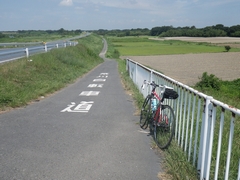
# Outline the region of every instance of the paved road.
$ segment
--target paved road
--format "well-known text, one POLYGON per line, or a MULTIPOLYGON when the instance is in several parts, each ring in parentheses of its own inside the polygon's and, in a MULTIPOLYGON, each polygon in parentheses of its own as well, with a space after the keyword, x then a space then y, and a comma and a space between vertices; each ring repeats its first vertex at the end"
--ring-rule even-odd
POLYGON ((133 116, 135 109, 131 97, 125 93, 121 83, 117 68, 117 63, 113 60, 105 59, 105 62, 100 65, 80 79, 57 93, 38 102, 33 103, 24 108, 14 110, 6 113, 0 114, 0 180, 30 180, 34 179, 43 180, 97 180, 95 179, 108 180, 118 179, 125 180, 152 180, 157 179, 157 175, 160 170, 160 160, 154 151, 150 149, 151 139, 147 134, 139 132, 139 128, 137 124, 139 116, 133 116))

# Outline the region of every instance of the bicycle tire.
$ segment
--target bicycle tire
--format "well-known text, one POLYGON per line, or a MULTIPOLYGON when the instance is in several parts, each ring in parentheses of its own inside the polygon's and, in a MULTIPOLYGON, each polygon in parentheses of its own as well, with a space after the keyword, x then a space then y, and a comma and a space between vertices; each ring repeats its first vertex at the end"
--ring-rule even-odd
POLYGON ((161 106, 161 113, 159 113, 159 117, 157 118, 161 118, 161 121, 157 122, 154 127, 154 139, 157 145, 160 149, 166 149, 170 144, 172 140, 174 134, 175 128, 175 118, 173 109, 168 105, 163 105, 159 104, 158 109, 161 106))
POLYGON ((148 95, 145 99, 141 109, 140 119, 139 124, 142 129, 146 129, 148 127, 150 114, 151 112, 151 95, 148 95))

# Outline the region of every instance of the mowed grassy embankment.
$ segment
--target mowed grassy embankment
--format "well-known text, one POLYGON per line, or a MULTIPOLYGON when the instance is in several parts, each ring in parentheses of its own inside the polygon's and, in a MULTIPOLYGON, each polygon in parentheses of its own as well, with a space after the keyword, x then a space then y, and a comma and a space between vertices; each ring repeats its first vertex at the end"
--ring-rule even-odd
MULTIPOLYGON (((145 55, 148 56, 152 55, 171 54, 203 53, 210 53, 225 52, 227 53, 224 47, 220 47, 206 43, 194 43, 178 41, 158 41, 150 40, 146 37, 126 37, 122 38, 114 37, 108 37, 109 44, 111 44, 111 49, 114 56, 118 55, 123 56, 145 55)), ((240 78, 233 81, 223 81, 212 75, 203 74, 203 75, 198 84, 194 88, 223 102, 236 107, 240 107, 240 78)), ((177 143, 173 141, 170 147, 164 151, 159 151, 165 155, 165 163, 167 175, 167 179, 198 179, 197 170, 188 162, 186 157, 181 148, 178 147, 177 143)), ((240 118, 236 116, 235 125, 234 136, 232 153, 230 167, 229 179, 236 179, 240 154, 239 144, 240 132, 240 118)), ((228 146, 229 129, 230 125, 230 119, 226 118, 225 121, 224 132, 224 136, 222 140, 222 153, 220 161, 219 174, 219 179, 224 179, 226 161, 226 154, 228 146)), ((126 89, 134 91, 133 95, 137 103, 137 107, 140 109, 143 101, 143 97, 134 86, 126 73, 121 76, 125 79, 126 89)), ((218 135, 215 135, 214 140, 212 165, 210 175, 211 175, 210 179, 213 179, 215 170, 216 152, 218 139, 218 135)), ((219 126, 219 121, 220 117, 217 117, 216 130, 215 130, 218 134, 219 126)), ((125 66, 124 61, 119 60, 119 64, 123 64, 122 67, 121 72, 125 72, 124 70, 125 66)), ((239 52, 240 49, 232 47, 231 52, 239 52)), ((166 175, 160 175, 162 179, 166 175)), ((149 63, 149 67, 153 68, 149 63)), ((217 111, 221 111, 220 107, 217 111)))
POLYGON ((42 96, 45 96, 58 90, 73 82, 78 78, 99 64, 103 62, 103 61, 98 55, 101 51, 103 47, 102 38, 95 35, 91 35, 89 36, 78 40, 79 44, 73 47, 54 49, 49 52, 35 55, 30 57, 17 60, 6 63, 0 64, 0 111, 6 110, 10 108, 14 108, 24 106, 33 100, 37 99, 42 96))

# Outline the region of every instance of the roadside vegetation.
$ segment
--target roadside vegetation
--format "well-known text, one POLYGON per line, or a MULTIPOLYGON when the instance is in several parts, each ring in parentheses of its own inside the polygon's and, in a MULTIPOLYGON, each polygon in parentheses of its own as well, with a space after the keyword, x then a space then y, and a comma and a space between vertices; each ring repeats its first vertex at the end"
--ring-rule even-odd
POLYGON ((45 30, 47 31, 41 30, 24 30, 14 31, 0 32, 0 43, 21 42, 44 42, 62 39, 78 36, 82 33, 82 30, 77 30, 71 31, 65 30, 62 28, 58 30, 45 30))
POLYGON ((9 108, 14 108, 24 106, 33 100, 39 99, 41 96, 45 96, 58 90, 64 87, 68 84, 74 82, 78 78, 96 66, 103 61, 96 53, 101 51, 103 46, 101 37, 94 35, 92 35, 78 40, 79 44, 73 47, 62 48, 58 49, 54 49, 49 52, 35 55, 30 57, 4 63, 0 65, 0 74, 1 72, 0 81, 0 110, 5 110, 9 108))
MULTIPOLYGON (((220 101, 235 107, 240 108, 240 78, 232 81, 223 81, 214 75, 204 72, 198 82, 193 88, 198 90, 220 101)), ((177 143, 173 141, 168 149, 163 151, 157 148, 160 152, 164 154, 165 159, 164 159, 166 171, 167 174, 161 174, 159 178, 184 180, 187 179, 198 179, 197 169, 191 165, 187 160, 186 156, 182 150, 177 144, 177 143)), ((135 47, 137 51, 132 51, 132 53, 127 55, 137 55, 133 53, 140 52, 143 45, 146 42, 149 42, 149 40, 142 40, 138 37, 136 41, 131 37, 125 37, 122 39, 115 37, 107 37, 109 45, 109 50, 108 55, 116 58, 117 53, 118 54, 122 55, 121 52, 127 52, 120 48, 129 42, 128 48, 135 47), (121 44, 123 41, 123 45, 121 44), (143 44, 140 43, 144 42, 143 44)), ((136 103, 136 107, 140 110, 144 99, 137 88, 136 88, 125 69, 126 67, 125 61, 118 59, 119 65, 119 70, 121 74, 126 90, 132 91, 133 97, 136 103)), ((232 154, 230 168, 231 166, 229 177, 230 179, 236 177, 238 166, 238 158, 234 158, 240 156, 240 153, 238 140, 240 136, 240 119, 238 116, 235 121, 234 141, 234 146, 232 150, 232 154)), ((221 156, 221 162, 219 172, 219 179, 224 179, 224 170, 226 154, 228 146, 228 142, 230 121, 231 120, 226 118, 225 122, 224 131, 224 136, 222 142, 223 147, 222 148, 223 156, 221 156)), ((215 136, 213 148, 213 156, 216 157, 216 152, 217 146, 218 136, 215 136)), ((198 43, 191 43, 191 45, 201 53, 201 46, 199 49, 198 43)), ((175 48, 179 48, 172 46, 168 46, 169 51, 175 52, 175 48)), ((213 178, 215 170, 213 166, 211 169, 211 179, 213 178)), ((153 50, 144 55, 153 55, 153 50)), ((216 132, 219 128, 219 121, 216 124, 216 132)), ((208 45, 205 50, 209 50, 208 45)), ((215 159, 213 158, 213 162, 214 165, 215 159)), ((223 52, 224 47, 222 47, 223 52)))

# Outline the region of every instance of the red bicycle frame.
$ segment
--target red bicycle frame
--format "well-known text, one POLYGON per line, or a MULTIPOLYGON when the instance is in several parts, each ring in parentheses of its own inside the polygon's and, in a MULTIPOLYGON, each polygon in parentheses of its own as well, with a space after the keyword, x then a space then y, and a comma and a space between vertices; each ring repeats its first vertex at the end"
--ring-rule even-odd
MULTIPOLYGON (((153 120, 154 120, 157 125, 157 123, 166 122, 164 123, 168 124, 168 117, 165 115, 162 116, 162 114, 160 114, 161 106, 162 105, 158 106, 158 107, 155 113, 153 120)), ((156 97, 159 101, 161 104, 161 99, 155 91, 151 92, 153 93, 154 97, 156 97)))

